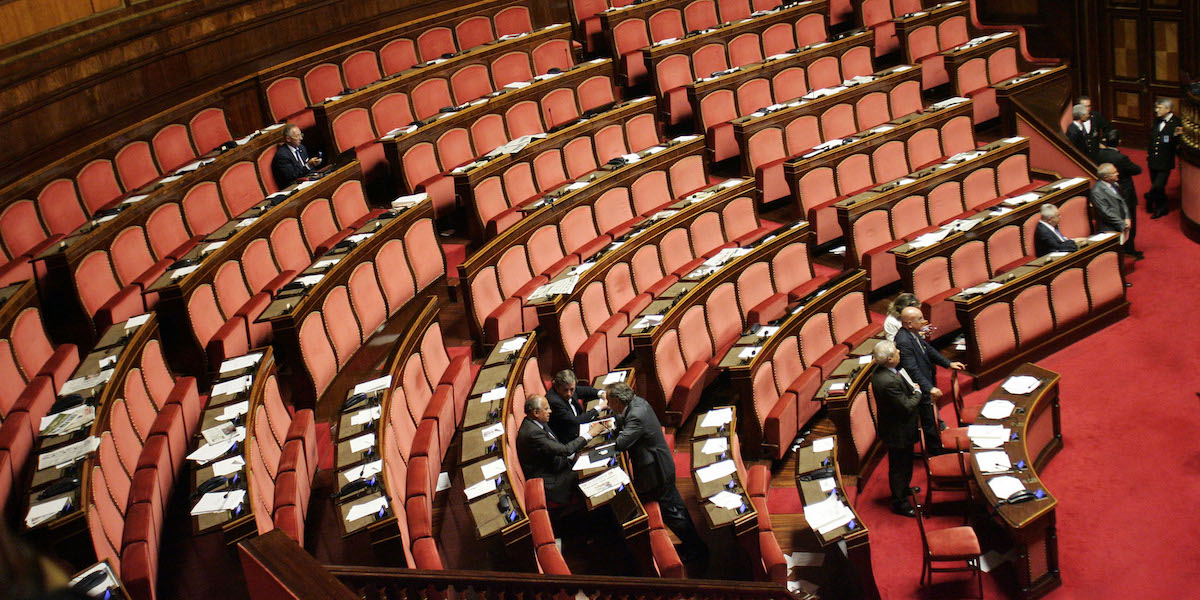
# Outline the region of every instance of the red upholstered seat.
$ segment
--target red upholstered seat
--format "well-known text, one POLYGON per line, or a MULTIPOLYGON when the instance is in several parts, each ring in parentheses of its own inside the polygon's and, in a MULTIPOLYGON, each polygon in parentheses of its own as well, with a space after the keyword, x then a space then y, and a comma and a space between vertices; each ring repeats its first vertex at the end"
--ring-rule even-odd
POLYGON ((392 41, 383 46, 379 52, 379 59, 385 75, 392 75, 416 65, 419 61, 416 54, 416 47, 412 39, 401 38, 392 41))
MULTIPOLYGON (((90 162, 80 170, 76 177, 79 194, 88 213, 92 214, 113 204, 123 193, 117 181, 113 162, 105 159, 97 159, 90 162)), ((223 114, 221 118, 223 123, 223 114)))
POLYGON ((1017 344, 1016 334, 1013 325, 1009 304, 1005 302, 999 302, 989 305, 980 311, 971 325, 973 329, 981 364, 988 365, 1002 358, 1016 348, 1017 344))
POLYGON ((458 49, 465 50, 479 46, 495 39, 490 19, 485 16, 474 16, 463 20, 455 25, 455 37, 458 49))
POLYGON ((565 71, 574 65, 574 57, 570 42, 562 39, 547 40, 532 50, 531 55, 535 74, 544 74, 555 68, 565 71))
POLYGON ((964 560, 977 558, 981 552, 979 542, 975 533, 971 527, 963 526, 943 529, 927 532, 927 540, 930 554, 934 560, 964 560))
POLYGON ((343 83, 339 66, 332 63, 324 63, 313 67, 303 75, 306 97, 310 106, 321 103, 328 98, 339 94, 345 87, 343 83))
POLYGON ((494 14, 492 18, 495 31, 497 37, 533 31, 529 7, 521 5, 506 7, 494 14))

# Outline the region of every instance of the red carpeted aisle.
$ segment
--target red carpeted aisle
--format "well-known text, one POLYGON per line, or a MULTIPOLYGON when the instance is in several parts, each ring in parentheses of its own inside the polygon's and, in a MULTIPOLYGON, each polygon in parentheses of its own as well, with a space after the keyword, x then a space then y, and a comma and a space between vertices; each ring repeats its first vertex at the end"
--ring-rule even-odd
MULTIPOLYGON (((1045 484, 1058 498, 1057 516, 1062 586, 1048 595, 1053 599, 1093 599, 1108 598, 1171 599, 1199 597, 1195 587, 1200 580, 1200 428, 1200 339, 1195 295, 1200 288, 1200 248, 1180 232, 1177 170, 1167 191, 1177 206, 1169 216, 1153 221, 1140 207, 1138 245, 1147 259, 1129 265, 1131 316, 1035 362, 1062 375, 1060 390, 1065 447, 1040 474, 1045 484)), ((870 530, 874 569, 883 599, 970 597, 975 588, 957 574, 937 575, 935 581, 951 581, 928 590, 920 589, 921 547, 916 522, 887 510, 886 458, 873 474, 856 507, 870 530)), ((1010 597, 991 575, 984 574, 986 598, 1010 597)), ((992 387, 969 394, 967 404, 983 403, 992 387)), ((962 523, 949 516, 932 519, 934 528, 962 523)), ((1135 179, 1140 197, 1149 187, 1147 175, 1135 179)), ((924 486, 924 473, 918 463, 913 484, 924 486)), ((1135 162, 1145 165, 1143 152, 1129 152, 1135 162)), ((942 416, 952 423, 953 413, 947 406, 942 416)))

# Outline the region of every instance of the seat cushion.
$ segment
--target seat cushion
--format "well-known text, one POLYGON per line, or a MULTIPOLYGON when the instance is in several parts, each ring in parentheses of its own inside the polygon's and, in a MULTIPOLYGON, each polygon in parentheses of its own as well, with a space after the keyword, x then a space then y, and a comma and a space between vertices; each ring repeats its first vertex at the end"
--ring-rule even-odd
POLYGON ((960 560, 973 559, 979 556, 981 552, 977 536, 972 528, 967 526, 961 526, 927 532, 927 542, 932 560, 960 560))

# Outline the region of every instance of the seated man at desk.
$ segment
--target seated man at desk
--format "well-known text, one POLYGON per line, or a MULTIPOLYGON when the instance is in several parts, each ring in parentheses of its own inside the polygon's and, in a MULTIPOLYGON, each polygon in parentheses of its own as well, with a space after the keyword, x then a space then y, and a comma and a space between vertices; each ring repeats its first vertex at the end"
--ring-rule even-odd
POLYGON ((272 171, 278 188, 282 189, 288 187, 298 179, 308 174, 321 164, 322 160, 319 156, 310 158, 307 150, 301 143, 303 135, 299 127, 290 123, 284 130, 284 143, 279 146, 272 161, 272 171))
POLYGON ((616 425, 619 431, 615 444, 618 451, 627 452, 633 471, 631 475, 634 487, 642 501, 657 501, 666 524, 680 540, 679 557, 684 562, 698 561, 705 568, 709 550, 699 535, 676 486, 676 474, 672 451, 667 445, 662 427, 653 409, 645 399, 637 396, 629 385, 619 381, 606 387, 606 396, 616 417, 616 425))
POLYGON ((589 386, 577 384, 577 376, 570 370, 562 370, 554 376, 551 389, 545 394, 551 409, 549 425, 559 439, 573 439, 579 435, 580 425, 597 420, 600 412, 606 409, 605 392, 589 386), (586 401, 597 399, 601 399, 596 408, 591 410, 586 410, 586 401))
POLYGON ((1036 255, 1040 257, 1052 252, 1075 251, 1084 238, 1068 238, 1058 229, 1061 218, 1060 209, 1052 204, 1047 203, 1040 206, 1040 220, 1035 229, 1034 245, 1036 255))
POLYGON ((526 399, 525 410, 526 416, 519 428, 516 446, 519 461, 526 479, 543 478, 546 500, 559 506, 568 504, 577 487, 577 475, 572 469, 575 454, 593 437, 604 433, 606 425, 594 422, 588 430, 565 442, 560 440, 549 425, 551 411, 546 396, 534 395, 526 399))
POLYGON ((878 418, 877 428, 879 437, 888 448, 888 474, 892 508, 897 514, 914 517, 915 513, 909 499, 909 491, 920 492, 918 488, 910 488, 914 459, 913 446, 917 443, 919 415, 918 406, 921 400, 920 388, 904 376, 899 367, 901 354, 895 343, 885 340, 878 343, 873 350, 873 361, 876 366, 871 379, 872 391, 876 399, 878 418))

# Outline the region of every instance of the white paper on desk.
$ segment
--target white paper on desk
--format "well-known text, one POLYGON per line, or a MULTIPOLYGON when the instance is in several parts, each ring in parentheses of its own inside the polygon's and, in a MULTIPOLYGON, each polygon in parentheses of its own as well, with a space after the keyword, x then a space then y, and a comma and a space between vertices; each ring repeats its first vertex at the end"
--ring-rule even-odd
POLYGON ((1019 376, 1013 376, 1007 379, 1001 386, 1003 390, 1009 393, 1017 395, 1028 394, 1041 385, 1040 379, 1032 376, 1021 375, 1019 376))
POLYGON ((769 337, 775 334, 779 330, 780 326, 761 326, 756 335, 760 338, 764 339, 769 337))
POLYGON ((352 438, 349 442, 349 448, 353 453, 361 452, 375 446, 375 434, 371 432, 352 438))
POLYGON ((990 451, 986 452, 978 452, 973 455, 981 471, 988 473, 994 473, 1006 471, 1011 469, 1011 463, 1007 453, 1003 451, 990 451))
POLYGON ((389 388, 392 380, 391 375, 385 375, 385 376, 359 383, 352 390, 351 395, 364 394, 368 394, 389 388))
POLYGON ((729 446, 728 439, 724 437, 707 438, 701 448, 701 453, 708 455, 718 455, 728 450, 729 446))
POLYGON ((1010 206, 1016 206, 1037 200, 1042 196, 1034 192, 1028 193, 1012 197, 1005 200, 1003 204, 1010 206))
POLYGON ((195 505, 191 508, 191 516, 197 516, 207 514, 225 512, 224 506, 229 492, 220 491, 205 493, 195 505))
POLYGON ((706 413, 700 424, 701 428, 717 428, 732 421, 733 415, 733 408, 728 406, 711 410, 706 413))
POLYGON ((214 420, 221 421, 229 421, 235 419, 240 416, 247 413, 249 409, 249 401, 246 400, 223 407, 221 415, 217 416, 214 420))
POLYGON ((351 415, 350 424, 353 426, 359 426, 368 424, 377 420, 381 417, 382 407, 380 404, 375 406, 363 409, 351 415))
POLYGON ((738 494, 733 493, 727 490, 723 490, 708 498, 709 501, 718 506, 730 510, 736 510, 744 504, 742 497, 738 494))
POLYGON ((873 360, 873 355, 866 355, 858 357, 858 363, 861 365, 870 364, 873 360))
POLYGON ((523 336, 518 336, 502 342, 498 350, 501 353, 510 353, 518 351, 522 349, 527 341, 527 337, 523 336))
POLYGON ((573 471, 582 471, 593 468, 606 466, 609 460, 609 457, 598 457, 596 461, 593 461, 590 455, 590 452, 580 452, 572 468, 573 471))
POLYGON ((171 272, 169 276, 170 280, 174 281, 195 271, 199 268, 200 265, 189 265, 191 266, 182 267, 171 272))
POLYGON ((428 198, 428 194, 423 192, 417 194, 401 196, 392 201, 391 206, 398 209, 403 208, 407 208, 420 203, 428 198))
POLYGON ((1016 493, 1026 489, 1025 485, 1016 477, 1006 475, 992 478, 988 481, 988 485, 997 498, 1006 499, 1016 493))
POLYGON ((707 483, 729 476, 736 471, 736 464, 731 459, 709 465, 696 470, 696 475, 701 483, 707 483))
POLYGON ((124 327, 126 330, 138 327, 147 322, 150 317, 150 313, 143 314, 132 317, 125 321, 124 327))
POLYGON ((250 388, 253 382, 253 376, 249 373, 214 385, 211 390, 210 396, 213 397, 224 395, 238 394, 250 388))
POLYGON ((616 371, 607 373, 601 383, 602 386, 625 381, 629 372, 623 370, 621 371, 616 371))
POLYGON ((178 180, 182 178, 182 175, 172 175, 174 176, 164 177, 157 182, 160 184, 165 184, 173 182, 178 180))
POLYGON ((623 469, 619 467, 615 467, 586 481, 579 484, 580 488, 584 495, 590 498, 594 498, 617 489, 622 486, 630 483, 630 479, 623 469))
POLYGON ((1092 242, 1097 242, 1102 241, 1116 234, 1116 232, 1102 232, 1089 236, 1087 239, 1092 242))
POLYGON ((996 420, 1004 419, 1011 415, 1016 406, 1010 401, 1002 399, 997 399, 986 402, 979 413, 986 418, 996 420))
POLYGON ((966 295, 977 295, 986 294, 992 291, 1000 288, 1003 284, 996 282, 988 282, 965 289, 962 293, 966 295))
POLYGON ((86 404, 82 404, 60 412, 43 417, 40 422, 39 435, 46 436, 54 436, 75 431, 92 423, 95 419, 95 407, 86 404))
POLYGON ((203 465, 213 460, 222 456, 232 449, 235 443, 234 439, 217 444, 206 444, 197 449, 187 456, 188 459, 203 465))
POLYGON ((493 479, 506 471, 506 465, 503 459, 499 458, 482 465, 480 469, 482 476, 486 479, 493 479))
POLYGON ((910 247, 915 248, 922 248, 930 246, 941 241, 951 233, 951 229, 940 229, 924 234, 909 242, 910 247))
POLYGON ((323 278, 325 274, 310 274, 312 275, 307 275, 296 278, 295 281, 306 287, 310 287, 320 282, 323 278))
POLYGON ((946 108, 952 106, 965 102, 969 99, 962 97, 954 97, 933 104, 932 107, 938 109, 946 108))
POLYGON ((498 387, 483 393, 481 396, 481 402, 486 403, 502 400, 507 396, 507 388, 502 386, 503 387, 498 387))
POLYGON ((969 425, 967 429, 967 435, 974 445, 981 448, 996 448, 1002 445, 1009 439, 1011 433, 1009 429, 999 425, 969 425))
POLYGON ((385 495, 350 506, 345 519, 348 522, 353 522, 369 515, 377 513, 388 506, 388 500, 385 495))
POLYGON ((1088 180, 1084 178, 1076 177, 1056 182, 1058 183, 1053 184, 1053 188, 1057 190, 1061 190, 1088 180))
POLYGON ((571 183, 566 186, 566 191, 574 191, 585 188, 590 184, 587 182, 583 182, 577 181, 571 183))
POLYGON ((951 229, 961 232, 968 231, 977 225, 981 222, 979 219, 959 219, 950 224, 951 229))
POLYGON ((661 323, 663 319, 663 315, 646 315, 639 320, 633 327, 637 329, 643 329, 655 326, 661 323))
POLYGON ((233 456, 213 463, 212 468, 215 476, 227 476, 240 471, 245 464, 243 457, 238 455, 233 456))
POLYGON ((828 390, 834 393, 845 392, 847 385, 845 382, 835 382, 830 384, 828 390))
POLYGON ((117 586, 118 583, 115 575, 107 563, 101 562, 83 571, 71 580, 68 585, 72 587, 76 586, 88 577, 97 572, 101 572, 105 573, 105 577, 100 581, 88 589, 82 589, 78 591, 87 598, 102 598, 105 591, 117 586))
POLYGON ((369 233, 361 233, 349 236, 350 237, 345 238, 352 243, 357 244, 362 242, 368 239, 375 234, 371 232, 369 233))
POLYGON ((237 434, 237 427, 232 423, 227 422, 222 424, 203 430, 202 435, 207 444, 215 445, 234 438, 237 434))
POLYGON ((201 250, 201 255, 206 255, 216 250, 225 245, 226 241, 218 241, 207 244, 201 250))
POLYGON ((487 442, 499 437, 504 434, 504 427, 502 422, 485 427, 481 431, 482 441, 487 442))
POLYGON ((247 354, 226 360, 221 363, 219 370, 221 374, 240 370, 258 364, 264 354, 259 352, 257 353, 247 354))
POLYGON ((107 369, 93 375, 69 380, 65 382, 58 392, 58 396, 62 396, 93 388, 108 381, 114 373, 114 369, 107 369))
POLYGON ((836 480, 832 477, 828 477, 818 480, 819 489, 826 493, 836 488, 836 480))
POLYGON ((813 440, 812 447, 813 451, 817 453, 829 452, 829 451, 833 450, 835 443, 835 438, 831 436, 827 436, 813 440))
POLYGON ((258 220, 258 217, 248 217, 250 218, 243 219, 237 222, 235 226, 238 229, 246 227, 252 224, 258 220))
POLYGON ((139 195, 131 196, 124 200, 121 204, 135 204, 147 198, 149 194, 141 194, 139 195))
POLYGON ((631 153, 629 154, 623 155, 620 157, 624 160, 626 164, 630 164, 638 162, 642 157, 637 153, 631 153))
POLYGON ((89 454, 99 447, 100 441, 98 437, 92 436, 54 450, 40 454, 38 458, 38 471, 51 467, 60 467, 68 465, 89 454))
POLYGON ((435 492, 440 492, 447 489, 451 488, 451 481, 448 472, 440 472, 439 475, 436 486, 435 492))
POLYGON ((32 528, 52 518, 60 513, 70 505, 71 497, 62 497, 37 504, 31 506, 25 520, 27 527, 32 528))
POLYGON ((748 346, 750 347, 745 347, 740 350, 738 356, 739 359, 749 359, 755 357, 761 349, 761 346, 748 346))
POLYGON ((495 479, 489 478, 463 489, 468 501, 474 500, 476 498, 489 493, 497 489, 497 484, 495 479))
POLYGON ((342 260, 339 258, 332 258, 319 261, 312 266, 313 269, 322 270, 326 269, 335 265, 342 260))
POLYGON ((839 498, 833 497, 804 507, 804 517, 810 528, 824 534, 846 524, 853 519, 853 513, 839 498))
POLYGON ((382 471, 382 459, 378 460, 353 467, 342 472, 342 476, 347 483, 370 477, 382 471))

